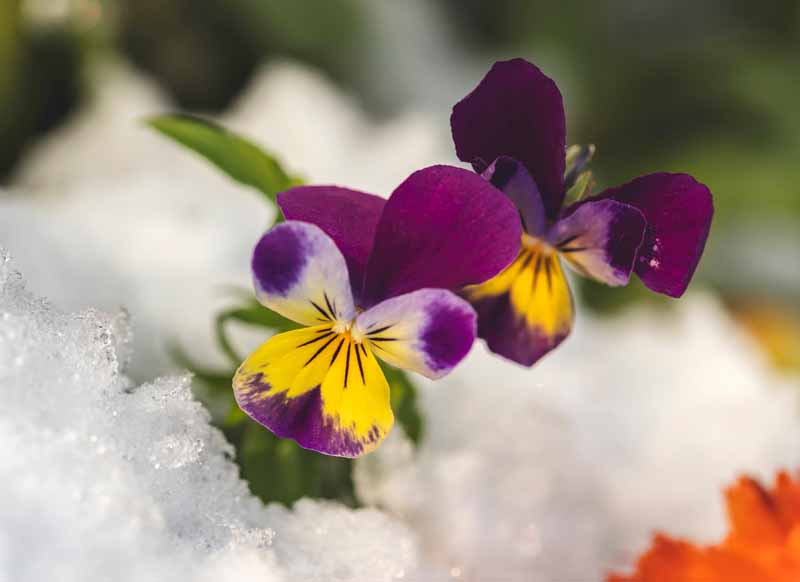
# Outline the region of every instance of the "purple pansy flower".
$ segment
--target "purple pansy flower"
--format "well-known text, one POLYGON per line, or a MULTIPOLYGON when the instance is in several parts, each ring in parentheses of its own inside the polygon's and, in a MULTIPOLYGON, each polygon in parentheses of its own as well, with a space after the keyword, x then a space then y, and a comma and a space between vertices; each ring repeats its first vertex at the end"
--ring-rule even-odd
POLYGON ((582 275, 615 286, 627 284, 634 271, 649 289, 675 298, 684 294, 704 249, 714 211, 710 190, 689 175, 662 173, 646 175, 564 208, 565 195, 588 160, 587 155, 567 170, 566 163, 566 128, 562 97, 555 83, 534 65, 520 58, 496 63, 473 91, 454 106, 451 118, 452 131, 458 157, 507 194, 517 207, 524 227, 520 255, 508 269, 487 283, 464 291, 479 314, 479 333, 493 352, 524 365, 531 365, 559 344, 570 332, 574 315, 571 294, 563 272, 561 259, 582 275))
POLYGON ((244 361, 233 380, 236 401, 247 414, 279 436, 294 439, 300 446, 331 455, 355 457, 373 450, 386 437, 393 423, 388 384, 376 358, 434 379, 448 373, 467 354, 476 336, 476 315, 470 304, 451 291, 490 279, 507 267, 518 254, 521 231, 516 209, 503 193, 474 173, 454 167, 434 166, 414 173, 394 191, 388 201, 372 195, 333 186, 296 187, 279 195, 278 202, 287 220, 266 233, 254 249, 252 268, 257 298, 265 306, 307 327, 273 336, 244 361))

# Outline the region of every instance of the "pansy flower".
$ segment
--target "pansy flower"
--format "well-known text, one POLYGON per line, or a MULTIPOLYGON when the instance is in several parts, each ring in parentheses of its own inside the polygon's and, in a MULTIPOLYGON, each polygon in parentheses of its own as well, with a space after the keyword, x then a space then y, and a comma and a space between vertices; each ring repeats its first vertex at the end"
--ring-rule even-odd
POLYGON ((254 249, 252 267, 256 296, 263 305, 306 327, 273 336, 244 361, 233 380, 236 400, 244 412, 279 436, 293 439, 303 447, 331 455, 355 457, 373 450, 385 438, 393 423, 388 384, 377 360, 436 379, 447 373, 467 354, 476 336, 476 315, 471 305, 450 290, 488 280, 508 266, 517 255, 521 233, 517 211, 504 194, 474 173, 454 167, 436 166, 413 173, 388 199, 335 186, 296 187, 279 195, 278 201, 287 221, 267 231, 254 249))
POLYGON ((589 155, 578 155, 571 167, 567 169, 565 141, 566 131, 562 97, 555 83, 532 64, 520 58, 495 64, 476 88, 453 108, 451 123, 457 155, 508 195, 517 207, 523 224, 522 246, 517 260, 495 279, 464 292, 479 314, 479 333, 493 352, 528 366, 553 349, 570 333, 575 314, 571 294, 562 266, 563 262, 580 274, 612 286, 627 285, 632 271, 652 290, 675 298, 684 294, 705 246, 713 213, 711 193, 707 187, 686 174, 652 173, 564 207, 565 195, 585 167, 589 155))

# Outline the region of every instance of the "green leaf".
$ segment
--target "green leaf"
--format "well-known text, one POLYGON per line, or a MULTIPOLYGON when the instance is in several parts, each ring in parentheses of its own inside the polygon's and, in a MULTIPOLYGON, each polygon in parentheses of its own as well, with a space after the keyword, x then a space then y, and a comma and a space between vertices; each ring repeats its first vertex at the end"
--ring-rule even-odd
POLYGON ((408 437, 417 445, 423 435, 423 419, 417 406, 416 391, 415 387, 405 372, 389 365, 380 363, 390 387, 391 403, 396 418, 403 428, 408 437))
POLYGON ((243 306, 234 308, 224 311, 217 315, 215 322, 215 332, 218 344, 234 365, 238 366, 243 359, 234 349, 227 335, 226 324, 230 321, 236 321, 241 323, 263 327, 273 330, 278 333, 295 329, 300 326, 294 322, 263 306, 252 299, 243 306))
POLYGON ((184 114, 173 114, 153 117, 146 120, 148 125, 205 158, 236 181, 259 190, 273 203, 278 193, 300 183, 299 179, 288 176, 276 158, 242 136, 238 135, 215 123, 198 117, 184 114))

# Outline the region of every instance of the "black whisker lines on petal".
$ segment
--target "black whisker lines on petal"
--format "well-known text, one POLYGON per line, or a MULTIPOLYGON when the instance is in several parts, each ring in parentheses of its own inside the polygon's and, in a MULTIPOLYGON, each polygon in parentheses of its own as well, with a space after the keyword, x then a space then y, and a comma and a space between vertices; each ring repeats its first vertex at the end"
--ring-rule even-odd
POLYGON ((536 285, 541 268, 542 258, 542 254, 537 254, 534 268, 534 272, 532 280, 532 287, 536 288, 536 285))
POLYGON ((329 321, 333 319, 326 311, 315 302, 311 299, 310 302, 315 309, 326 318, 322 321, 329 321))
POLYGON ((309 364, 315 359, 317 358, 322 351, 336 339, 336 335, 334 335, 313 354, 305 363, 302 367, 306 367, 309 364))
POLYGON ((377 334, 381 333, 395 326, 397 324, 391 324, 379 328, 375 330, 370 331, 366 334, 368 337, 377 334))
POLYGON ((556 244, 556 246, 559 250, 561 249, 579 237, 580 235, 576 234, 568 237, 556 244))
POLYGON ((589 247, 573 247, 569 248, 560 248, 559 251, 563 253, 568 253, 581 252, 589 249, 589 247))
POLYGON ((337 347, 331 359, 330 364, 332 366, 336 360, 341 349, 346 340, 345 338, 342 338, 342 340, 337 347))
POLYGON ((398 341, 401 339, 397 337, 369 337, 369 341, 376 342, 388 341, 389 342, 394 341, 398 341))
POLYGON ((296 347, 299 348, 307 346, 322 340, 334 333, 328 329, 326 330, 320 330, 324 334, 310 340, 304 342, 296 347))
POLYGON ((344 387, 347 388, 348 382, 350 362, 351 351, 352 343, 348 342, 347 352, 346 357, 346 363, 344 381, 344 387))
POLYGON ((323 293, 326 305, 330 313, 331 320, 332 319, 336 319, 336 313, 334 307, 332 306, 328 296, 326 292, 323 293))
POLYGON ((520 272, 525 270, 531 262, 533 259, 534 253, 529 251, 526 251, 526 255, 521 264, 519 270, 520 272))
MULTIPOLYGON (((360 374, 362 382, 362 384, 366 384, 365 379, 361 356, 361 352, 359 351, 358 346, 357 346, 355 351, 360 374)), ((363 348, 363 344, 361 344, 362 349, 363 348)))
POLYGON ((387 353, 392 353, 380 344, 374 344, 372 347, 379 349, 387 353))
POLYGON ((546 272, 548 291, 552 293, 552 283, 551 262, 551 258, 545 259, 545 274, 546 272))

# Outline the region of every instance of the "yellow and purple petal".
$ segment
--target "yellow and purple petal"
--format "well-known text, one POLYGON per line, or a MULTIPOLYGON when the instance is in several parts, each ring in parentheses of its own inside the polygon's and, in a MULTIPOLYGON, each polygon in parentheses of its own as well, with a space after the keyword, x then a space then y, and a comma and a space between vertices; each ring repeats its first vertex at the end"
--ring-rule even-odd
POLYGON ((335 186, 301 186, 286 191, 278 195, 277 202, 287 220, 298 220, 314 224, 323 230, 335 243, 344 256, 348 266, 353 292, 357 299, 361 292, 367 263, 372 249, 376 228, 386 201, 378 196, 335 186))
POLYGON ((654 291, 678 298, 685 292, 700 260, 707 240, 714 212, 712 196, 708 187, 686 174, 658 173, 640 177, 623 185, 605 191, 589 200, 604 199, 608 198, 633 206, 642 212, 647 222, 645 236, 636 260, 635 271, 647 287, 654 291))
POLYGON ((466 289, 464 294, 478 313, 478 335, 485 340, 491 351, 525 366, 530 366, 556 347, 570 334, 574 317, 574 309, 571 293, 558 256, 553 248, 541 242, 528 241, 515 262, 501 274, 484 284, 466 289))
POLYGON ((252 259, 252 270, 257 299, 265 306, 296 322, 309 325, 338 321, 350 321, 356 316, 346 262, 333 240, 316 226, 305 222, 288 221, 274 227, 264 234, 256 246, 252 259))
POLYGON ((511 263, 518 252, 521 233, 519 214, 507 196, 477 174, 463 169, 447 166, 433 166, 414 173, 395 190, 387 202, 377 228, 373 250, 368 264, 365 285, 365 307, 372 306, 385 299, 425 288, 459 289, 464 286, 483 282, 494 276, 511 263))
POLYGON ((391 430, 393 418, 389 397, 389 385, 368 344, 355 342, 350 332, 338 333, 327 324, 283 333, 271 338, 246 359, 234 376, 233 385, 237 403, 245 413, 280 437, 293 439, 302 447, 330 455, 346 457, 357 457, 374 450, 391 430))
POLYGON ((619 286, 628 284, 645 231, 646 222, 641 212, 632 206, 607 199, 582 204, 573 212, 553 225, 548 235, 549 243, 556 248, 569 265, 582 274, 611 286, 619 286))
POLYGON ((399 368, 416 372, 433 379, 441 377, 450 372, 468 353, 476 336, 476 314, 468 303, 451 292, 441 289, 423 289, 383 301, 358 316, 354 330, 374 351, 379 358, 399 368))
POLYGON ((564 198, 565 148, 566 126, 562 96, 555 83, 530 62, 518 58, 513 60, 497 62, 473 91, 453 107, 451 118, 452 133, 459 159, 473 164, 478 172, 482 172, 498 157, 507 156, 520 161, 526 166, 539 188, 548 217, 552 220, 556 219, 564 198))
POLYGON ((481 174, 483 178, 487 180, 507 195, 518 209, 524 231, 532 236, 544 236, 547 219, 538 187, 530 174, 523 164, 510 157, 500 156, 481 174))

